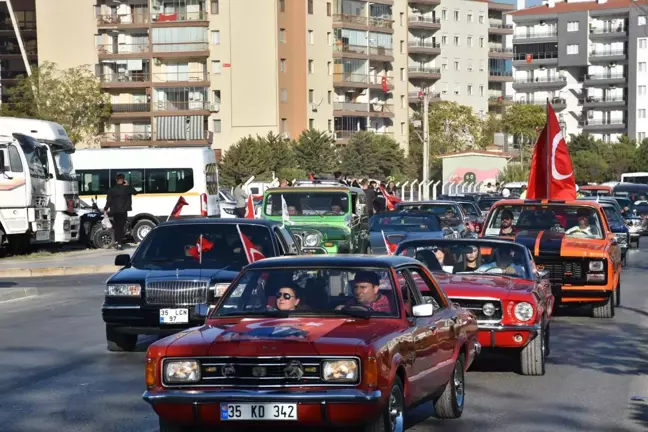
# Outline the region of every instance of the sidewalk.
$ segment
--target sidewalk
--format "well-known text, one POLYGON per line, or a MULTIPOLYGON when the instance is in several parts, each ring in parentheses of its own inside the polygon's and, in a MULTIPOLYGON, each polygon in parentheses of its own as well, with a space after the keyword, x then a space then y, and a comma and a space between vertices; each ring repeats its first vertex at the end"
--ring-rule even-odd
POLYGON ((51 253, 47 252, 37 252, 29 255, 0 259, 0 278, 16 278, 73 275, 99 273, 113 273, 120 269, 114 263, 115 256, 121 254, 132 254, 135 249, 135 245, 127 245, 122 252, 113 249, 103 250, 90 249, 51 253))

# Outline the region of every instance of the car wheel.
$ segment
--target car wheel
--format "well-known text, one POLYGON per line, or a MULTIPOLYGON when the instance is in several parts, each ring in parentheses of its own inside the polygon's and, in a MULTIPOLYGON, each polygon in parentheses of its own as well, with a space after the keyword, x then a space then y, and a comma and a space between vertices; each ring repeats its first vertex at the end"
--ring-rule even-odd
POLYGON ((616 289, 615 289, 613 294, 615 306, 618 307, 621 305, 620 297, 621 293, 621 284, 620 281, 617 285, 616 289))
POLYGON ((464 361, 461 354, 457 360, 450 380, 447 384, 441 396, 435 402, 435 413, 437 418, 444 419, 455 419, 461 417, 464 408, 465 396, 465 380, 464 361))
POLYGON ((615 315, 615 303, 616 301, 613 293, 604 303, 597 305, 593 307, 593 318, 613 318, 615 315))
POLYGON ((545 340, 543 345, 544 351, 544 355, 545 359, 548 358, 551 352, 550 339, 550 324, 547 324, 545 330, 545 340))
POLYGON ((106 326, 106 332, 107 348, 109 351, 116 352, 133 351, 136 347, 137 343, 138 335, 129 334, 121 333, 111 326, 106 326))
POLYGON ((106 229, 99 223, 95 224, 91 230, 90 237, 90 241, 93 247, 99 249, 107 249, 111 248, 114 244, 115 240, 115 233, 112 228, 106 229))
POLYGON ((134 226, 132 230, 132 236, 136 243, 140 243, 156 225, 153 221, 146 219, 142 219, 137 222, 134 226))
POLYGON ((192 427, 182 426, 176 424, 170 423, 160 418, 159 421, 159 432, 191 432, 197 429, 192 427))
POLYGON ((522 375, 533 376, 541 376, 545 374, 545 357, 546 349, 544 345, 546 341, 545 330, 543 327, 537 336, 526 346, 520 351, 520 367, 522 375))
POLYGON ((383 411, 380 416, 371 423, 365 426, 364 432, 404 432, 404 415, 405 409, 403 385, 400 378, 396 376, 393 382, 389 399, 388 404, 383 411))

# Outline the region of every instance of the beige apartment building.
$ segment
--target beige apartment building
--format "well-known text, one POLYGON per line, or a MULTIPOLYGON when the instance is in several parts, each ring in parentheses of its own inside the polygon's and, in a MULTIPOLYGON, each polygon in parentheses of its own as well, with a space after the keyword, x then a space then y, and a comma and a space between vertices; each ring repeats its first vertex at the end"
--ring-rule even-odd
POLYGON ((305 129, 311 128, 331 132, 339 144, 345 144, 355 132, 366 130, 391 136, 407 149, 408 137, 408 82, 407 19, 396 19, 407 15, 407 2, 395 0, 85 0, 36 0, 38 62, 51 61, 64 68, 85 64, 93 69, 112 98, 113 113, 101 145, 107 147, 153 145, 157 146, 210 145, 218 152, 225 151, 241 137, 272 132, 295 138, 305 129))

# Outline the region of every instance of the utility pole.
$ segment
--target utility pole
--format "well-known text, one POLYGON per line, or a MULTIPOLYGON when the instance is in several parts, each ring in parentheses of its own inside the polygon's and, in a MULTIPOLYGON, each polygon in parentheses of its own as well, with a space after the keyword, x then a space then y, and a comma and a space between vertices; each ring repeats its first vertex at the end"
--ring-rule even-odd
POLYGON ((429 200, 429 189, 428 185, 429 181, 429 170, 430 166, 429 155, 430 151, 429 142, 429 91, 427 88, 423 93, 423 185, 423 200, 429 200))

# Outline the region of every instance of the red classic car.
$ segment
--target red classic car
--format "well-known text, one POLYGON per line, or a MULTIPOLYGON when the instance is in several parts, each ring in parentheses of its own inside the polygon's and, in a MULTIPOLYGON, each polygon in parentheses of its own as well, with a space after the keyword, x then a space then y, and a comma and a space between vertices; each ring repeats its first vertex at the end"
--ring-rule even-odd
POLYGON ((159 416, 161 431, 191 430, 195 427, 231 427, 304 425, 325 426, 359 426, 368 431, 403 430, 405 408, 432 400, 439 418, 460 418, 464 405, 464 373, 482 347, 477 341, 477 323, 473 314, 451 304, 425 267, 413 258, 392 256, 311 256, 261 260, 246 267, 214 307, 203 326, 187 330, 160 340, 150 346, 147 353, 146 380, 147 389, 143 396, 159 416), (423 293, 419 289, 421 280, 425 286, 423 293))
MULTIPOLYGON (((425 264, 450 299, 461 307, 472 311, 476 316, 479 328, 478 341, 485 348, 515 349, 520 351, 520 370, 523 375, 545 375, 545 359, 550 351, 550 324, 554 299, 546 272, 537 270, 529 250, 522 245, 510 241, 474 239, 469 240, 447 239, 428 239, 401 242, 395 254, 414 257, 425 264)), ((422 285, 418 287, 423 291, 426 287, 422 285)))

